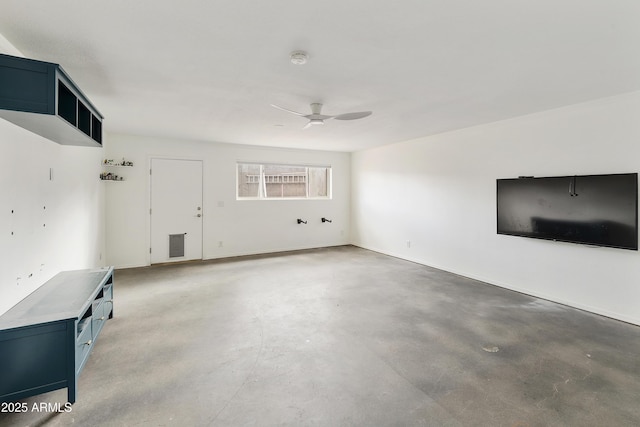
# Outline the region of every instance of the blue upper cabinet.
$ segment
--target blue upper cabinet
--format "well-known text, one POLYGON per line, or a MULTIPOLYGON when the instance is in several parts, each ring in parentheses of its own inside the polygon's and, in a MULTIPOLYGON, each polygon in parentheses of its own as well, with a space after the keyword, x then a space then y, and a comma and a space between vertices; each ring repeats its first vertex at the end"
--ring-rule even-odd
POLYGON ((102 147, 102 125, 103 117, 61 67, 57 64, 0 54, 0 117, 60 144, 102 147))

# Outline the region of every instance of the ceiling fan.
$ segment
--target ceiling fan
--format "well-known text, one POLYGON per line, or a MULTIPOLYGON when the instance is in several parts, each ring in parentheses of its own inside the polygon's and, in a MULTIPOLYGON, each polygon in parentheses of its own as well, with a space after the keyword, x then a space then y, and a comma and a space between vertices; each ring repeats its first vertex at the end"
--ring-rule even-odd
POLYGON ((327 115, 321 114, 322 104, 320 103, 310 103, 311 110, 311 114, 304 114, 284 108, 274 104, 271 104, 273 107, 302 117, 306 118, 310 121, 302 129, 306 129, 313 125, 323 125, 325 120, 333 119, 340 120, 352 120, 364 118, 372 114, 372 111, 357 112, 347 113, 336 115, 327 115))

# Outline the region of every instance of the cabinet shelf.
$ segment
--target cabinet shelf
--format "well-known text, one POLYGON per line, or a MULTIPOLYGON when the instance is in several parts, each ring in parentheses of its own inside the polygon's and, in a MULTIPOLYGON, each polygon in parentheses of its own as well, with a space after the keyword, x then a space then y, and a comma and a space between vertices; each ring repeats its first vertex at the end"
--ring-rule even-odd
POLYGON ((103 117, 64 70, 57 64, 0 54, 0 117, 46 138, 63 145, 74 145, 102 147, 102 125, 103 117))

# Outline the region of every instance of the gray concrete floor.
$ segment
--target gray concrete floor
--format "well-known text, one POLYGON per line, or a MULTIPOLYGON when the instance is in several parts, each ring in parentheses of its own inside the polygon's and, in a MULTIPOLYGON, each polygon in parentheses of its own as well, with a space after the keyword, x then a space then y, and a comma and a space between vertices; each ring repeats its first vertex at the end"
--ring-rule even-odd
MULTIPOLYGON (((349 246, 264 256, 123 270, 115 274, 115 318, 107 323, 80 378, 78 400, 69 413, 0 413, 0 425, 24 426, 271 426, 275 425, 316 426, 640 426, 640 328, 402 260, 349 246)), ((36 402, 66 402, 66 389, 23 400, 31 407, 36 402)))

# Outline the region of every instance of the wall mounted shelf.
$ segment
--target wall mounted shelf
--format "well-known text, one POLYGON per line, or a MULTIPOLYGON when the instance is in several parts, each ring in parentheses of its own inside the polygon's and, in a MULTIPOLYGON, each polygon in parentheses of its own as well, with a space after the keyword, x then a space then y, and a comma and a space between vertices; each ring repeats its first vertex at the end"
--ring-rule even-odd
MULTIPOLYGON (((115 160, 105 159, 102 164, 102 167, 107 168, 129 168, 133 167, 133 162, 127 161, 123 158, 121 163, 115 163, 115 160)), ((100 179, 104 181, 124 181, 124 177, 118 175, 112 172, 102 172, 100 175, 100 179)))
POLYGON ((124 181, 124 177, 111 173, 104 172, 100 174, 100 180, 104 181, 108 181, 119 182, 124 181))
POLYGON ((133 167, 133 163, 132 161, 128 161, 123 158, 121 162, 117 164, 114 160, 106 159, 104 160, 102 164, 103 167, 133 167))
POLYGON ((0 54, 0 117, 59 144, 102 147, 102 125, 103 117, 59 64, 52 63, 0 54))

